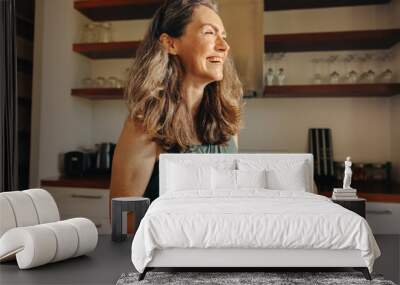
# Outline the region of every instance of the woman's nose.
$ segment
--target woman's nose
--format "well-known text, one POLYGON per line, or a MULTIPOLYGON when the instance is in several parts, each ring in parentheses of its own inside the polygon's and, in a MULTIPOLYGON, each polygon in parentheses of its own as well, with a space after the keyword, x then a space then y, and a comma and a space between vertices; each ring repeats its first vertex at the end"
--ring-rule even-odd
POLYGON ((230 47, 224 38, 220 36, 217 36, 217 41, 216 45, 217 49, 221 51, 225 51, 227 52, 230 48, 230 47))

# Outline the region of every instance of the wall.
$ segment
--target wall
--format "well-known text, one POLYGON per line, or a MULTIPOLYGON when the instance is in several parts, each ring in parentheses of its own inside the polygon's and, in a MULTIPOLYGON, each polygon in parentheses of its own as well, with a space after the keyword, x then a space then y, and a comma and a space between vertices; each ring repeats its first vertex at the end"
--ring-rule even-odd
MULTIPOLYGON (((123 78, 125 68, 131 65, 131 60, 90 60, 73 52, 72 44, 79 41, 81 28, 89 20, 73 9, 73 1, 57 0, 36 0, 33 96, 33 104, 31 162, 31 187, 39 186, 39 179, 59 175, 59 157, 61 153, 81 147, 90 147, 99 142, 117 142, 127 111, 123 100, 93 101, 70 96, 70 88, 81 86, 81 80, 86 76, 94 77, 116 75, 123 78)), ((400 96, 389 98, 317 98, 247 99, 244 114, 245 128, 240 132, 240 151, 307 152, 307 129, 311 127, 328 127, 333 129, 334 160, 343 160, 347 155, 351 155, 355 161, 369 161, 373 162, 393 160, 397 168, 397 176, 400 177, 400 147, 399 122, 400 96)), ((391 6, 371 6, 305 10, 265 13, 263 19, 255 18, 260 24, 260 33, 279 33, 361 29, 396 26, 400 27, 399 19, 391 17, 382 17, 382 13, 399 10, 399 0, 393 0, 391 6)), ((257 43, 263 35, 254 41, 250 50, 243 47, 245 32, 235 28, 241 21, 235 19, 242 19, 239 0, 236 7, 223 11, 231 1, 221 0, 221 14, 226 26, 233 53, 239 63, 248 57, 252 60, 252 68, 247 68, 245 64, 238 64, 239 72, 242 76, 249 74, 247 81, 257 88, 262 88, 262 58, 257 49, 257 43)), ((138 40, 143 37, 149 20, 113 21, 114 40, 138 40)), ((310 53, 297 53, 288 55, 289 81, 307 83, 310 65, 304 70, 300 65, 309 62, 310 53)), ((253 0, 254 7, 263 1, 253 0)), ((399 44, 396 49, 399 56, 399 44)), ((400 62, 397 56, 397 62, 399 67, 400 62)))
POLYGON ((261 91, 263 87, 262 70, 263 67, 260 61, 263 55, 264 45, 264 41, 262 32, 263 12, 263 0, 219 0, 219 13, 223 21, 227 34, 228 40, 235 63, 239 73, 239 76, 243 84, 245 89, 250 90, 261 91))
POLYGON ((79 146, 90 146, 92 139, 92 102, 70 96, 71 87, 76 86, 82 76, 90 70, 89 60, 72 52, 72 46, 78 30, 76 26, 84 21, 83 16, 73 10, 73 1, 55 0, 50 1, 40 0, 36 2, 36 11, 35 20, 38 24, 35 32, 34 55, 34 73, 32 123, 32 139, 31 170, 33 170, 30 181, 30 187, 39 186, 39 178, 58 176, 59 172, 59 158, 61 153, 74 149, 79 146))
MULTIPOLYGON (((307 129, 313 127, 328 127, 333 131, 334 160, 344 160, 346 156, 351 155, 354 161, 375 162, 394 160, 395 147, 390 145, 399 145, 395 135, 398 122, 396 107, 399 101, 398 96, 390 98, 293 98, 257 99, 247 100, 244 119, 246 127, 241 133, 240 145, 241 151, 252 150, 282 152, 302 152, 307 151, 307 129)), ((358 30, 400 27, 394 12, 400 1, 395 0, 389 5, 373 5, 367 6, 264 12, 264 33, 269 34, 332 31, 358 30)), ((285 54, 284 65, 287 75, 287 84, 309 84, 312 73, 312 66, 310 62, 311 58, 336 54, 343 55, 347 52, 304 52, 285 54)), ((398 49, 398 44, 394 49, 398 49)))

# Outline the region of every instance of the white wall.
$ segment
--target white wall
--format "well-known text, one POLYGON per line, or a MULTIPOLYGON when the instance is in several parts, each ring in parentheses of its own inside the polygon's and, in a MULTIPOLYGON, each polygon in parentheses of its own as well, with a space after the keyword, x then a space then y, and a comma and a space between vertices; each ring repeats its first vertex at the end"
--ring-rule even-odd
POLYGON ((361 161, 376 162, 390 160, 390 115, 389 111, 390 105, 390 99, 380 98, 283 98, 281 99, 253 99, 247 100, 244 119, 245 126, 240 135, 240 146, 241 150, 253 149, 277 152, 307 152, 308 128, 317 127, 331 128, 332 132, 334 160, 341 160, 350 154, 354 161, 361 161))
POLYGON ((90 61, 72 51, 72 45, 76 37, 77 27, 84 19, 80 14, 75 12, 73 8, 73 1, 57 0, 41 0, 36 2, 36 13, 35 18, 41 28, 35 30, 34 61, 34 72, 41 71, 39 76, 34 77, 33 95, 32 156, 31 169, 37 169, 37 173, 33 172, 30 181, 32 187, 39 185, 40 178, 59 176, 59 157, 61 153, 74 149, 79 146, 89 146, 92 142, 92 102, 70 96, 71 87, 77 84, 82 76, 90 70, 90 61))
MULTIPOLYGON (((79 41, 81 28, 89 20, 73 9, 73 0, 36 0, 34 67, 31 166, 31 178, 30 183, 32 187, 39 185, 39 179, 58 175, 58 158, 61 153, 83 146, 90 147, 99 142, 117 142, 127 110, 122 100, 92 101, 70 96, 71 88, 81 86, 81 80, 86 76, 116 76, 123 77, 125 68, 131 64, 131 60, 90 60, 73 52, 72 44, 79 41)), ((328 127, 333 129, 334 160, 343 160, 345 156, 350 155, 357 161, 374 162, 392 160, 397 166, 397 176, 400 177, 400 136, 399 131, 400 117, 400 96, 389 98, 298 98, 248 99, 244 114, 245 127, 240 134, 240 150, 296 152, 307 152, 307 129, 313 127, 328 127)), ((260 24, 265 33, 280 33, 383 28, 400 26, 399 20, 391 14, 383 14, 392 11, 399 11, 399 0, 393 0, 391 6, 371 6, 287 11, 264 14, 264 20, 260 24)), ((150 20, 113 21, 114 40, 138 40, 142 38, 150 20)), ((296 53, 288 55, 288 83, 307 83, 310 65, 304 67, 311 57, 311 53, 296 53)), ((397 66, 399 66, 399 44, 397 47, 397 66)), ((241 67, 239 71, 246 75, 249 71, 241 67)), ((258 58, 261 65, 263 58, 258 58)), ((255 76, 260 77, 260 70, 255 76)), ((252 54, 252 50, 244 51, 252 54)))

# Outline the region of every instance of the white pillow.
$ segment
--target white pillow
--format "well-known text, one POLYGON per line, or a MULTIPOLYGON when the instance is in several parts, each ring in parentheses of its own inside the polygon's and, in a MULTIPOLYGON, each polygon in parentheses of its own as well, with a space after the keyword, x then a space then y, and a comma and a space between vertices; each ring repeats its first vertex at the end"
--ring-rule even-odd
POLYGON ((181 191, 198 189, 212 190, 211 167, 205 166, 189 166, 173 163, 172 162, 168 164, 168 172, 167 187, 168 191, 181 191))
POLYGON ((217 169, 213 167, 212 169, 212 173, 213 189, 216 190, 220 189, 231 190, 236 190, 237 188, 236 170, 226 169, 217 169))
POLYGON ((275 190, 307 191, 311 191, 312 187, 309 180, 310 174, 309 168, 305 160, 273 160, 251 159, 238 159, 238 168, 241 170, 255 170, 266 169, 267 188, 275 190))
POLYGON ((237 186, 239 189, 242 188, 267 188, 267 178, 266 173, 268 172, 264 169, 260 170, 236 170, 237 178, 237 186))
POLYGON ((304 170, 300 167, 299 168, 287 170, 288 171, 284 172, 276 170, 270 170, 267 172, 268 188, 275 190, 285 190, 302 191, 307 192, 307 178, 304 174, 304 170))
POLYGON ((213 168, 212 171, 213 189, 217 191, 226 190, 233 191, 242 188, 266 188, 267 184, 266 177, 266 170, 239 170, 217 169, 213 168))

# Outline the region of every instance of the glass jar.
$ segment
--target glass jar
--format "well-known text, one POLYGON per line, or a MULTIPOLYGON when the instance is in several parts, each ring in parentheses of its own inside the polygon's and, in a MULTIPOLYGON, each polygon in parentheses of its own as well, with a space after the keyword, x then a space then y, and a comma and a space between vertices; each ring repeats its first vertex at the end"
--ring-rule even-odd
POLYGON ((107 22, 104 22, 99 24, 99 41, 104 43, 111 42, 112 40, 112 36, 111 23, 107 22))

